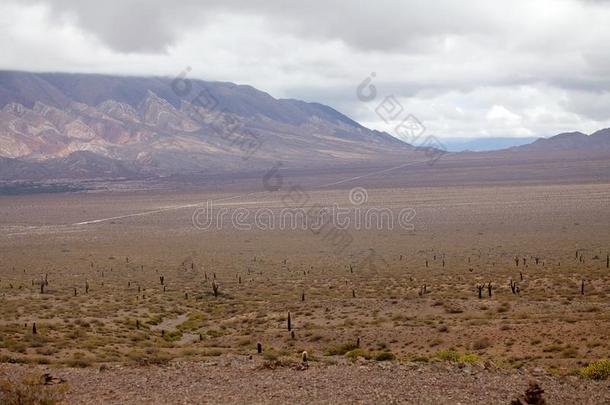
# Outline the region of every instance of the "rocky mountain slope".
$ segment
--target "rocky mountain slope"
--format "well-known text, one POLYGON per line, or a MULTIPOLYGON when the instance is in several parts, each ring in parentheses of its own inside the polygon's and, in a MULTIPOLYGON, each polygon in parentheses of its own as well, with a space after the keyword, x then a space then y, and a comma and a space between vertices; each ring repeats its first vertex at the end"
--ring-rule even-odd
POLYGON ((79 177, 130 177, 136 175, 165 175, 204 171, 229 171, 268 167, 270 163, 280 161, 303 167, 358 163, 390 158, 400 159, 407 154, 418 154, 410 146, 385 133, 370 130, 327 106, 294 100, 276 99, 249 86, 184 79, 125 77, 73 74, 44 74, 2 71, 0 77, 0 178, 79 177))

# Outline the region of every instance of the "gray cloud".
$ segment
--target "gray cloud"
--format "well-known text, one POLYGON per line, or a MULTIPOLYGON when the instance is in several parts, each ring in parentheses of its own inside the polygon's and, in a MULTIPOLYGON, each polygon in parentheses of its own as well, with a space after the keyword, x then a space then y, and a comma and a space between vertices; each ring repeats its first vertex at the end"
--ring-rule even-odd
POLYGON ((279 97, 291 97, 326 103, 378 129, 390 129, 375 116, 371 107, 356 100, 354 90, 363 78, 376 71, 375 83, 381 95, 395 95, 434 132, 443 135, 546 135, 568 129, 590 131, 609 124, 610 100, 605 92, 610 86, 610 58, 605 50, 610 40, 610 2, 590 0, 514 0, 507 4, 482 0, 381 0, 377 1, 345 0, 290 2, 283 0, 180 0, 130 0, 101 2, 92 0, 5 0, 0 6, 0 45, 4 51, 0 67, 10 69, 173 75, 190 65, 198 78, 248 83, 279 97))

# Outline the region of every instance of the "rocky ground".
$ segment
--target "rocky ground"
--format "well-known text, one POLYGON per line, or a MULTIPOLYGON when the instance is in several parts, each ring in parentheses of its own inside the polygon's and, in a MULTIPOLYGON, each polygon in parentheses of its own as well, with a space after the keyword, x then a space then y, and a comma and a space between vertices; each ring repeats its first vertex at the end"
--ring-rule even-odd
POLYGON ((610 404, 610 386, 608 382, 595 382, 573 377, 555 377, 539 369, 521 370, 501 370, 480 365, 458 365, 440 362, 430 363, 378 363, 359 361, 351 362, 341 361, 337 364, 313 364, 305 369, 300 364, 272 367, 261 359, 237 356, 218 358, 215 362, 175 363, 162 367, 127 367, 117 366, 81 369, 36 366, 2 365, 3 369, 13 374, 34 370, 39 373, 48 373, 56 378, 65 380, 68 387, 66 404, 187 404, 216 403, 372 403, 463 404, 508 404, 515 399, 523 396, 530 382, 536 381, 544 391, 543 397, 547 404, 577 403, 582 404, 610 404))

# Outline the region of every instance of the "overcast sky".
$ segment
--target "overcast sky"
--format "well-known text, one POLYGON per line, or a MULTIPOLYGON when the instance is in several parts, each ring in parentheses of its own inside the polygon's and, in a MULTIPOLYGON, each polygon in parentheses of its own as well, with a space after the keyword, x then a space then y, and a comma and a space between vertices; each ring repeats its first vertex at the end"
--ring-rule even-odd
POLYGON ((316 0, 300 1, 278 0, 105 0, 2 0, 0 7, 0 68, 36 71, 88 72, 175 76, 190 65, 191 77, 248 84, 279 98, 295 98, 328 104, 369 127, 390 131, 396 122, 385 123, 375 113, 375 107, 387 96, 395 96, 407 111, 421 120, 431 134, 439 136, 545 136, 576 129, 588 133, 610 125, 610 1, 596 0, 418 0, 316 0), (369 102, 358 99, 356 89, 373 72, 377 97, 369 102))

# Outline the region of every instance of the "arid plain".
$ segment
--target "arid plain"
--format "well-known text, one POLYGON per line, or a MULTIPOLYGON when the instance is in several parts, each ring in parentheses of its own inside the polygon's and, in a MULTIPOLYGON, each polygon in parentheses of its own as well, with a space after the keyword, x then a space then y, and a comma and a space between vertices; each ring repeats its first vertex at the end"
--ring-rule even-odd
MULTIPOLYGON (((596 394, 590 401, 608 400, 607 387, 579 376, 588 364, 610 356, 610 270, 606 266, 610 245, 610 183, 584 182, 514 184, 510 182, 454 186, 384 185, 391 177, 384 176, 320 187, 320 179, 283 176, 281 190, 265 190, 265 179, 223 190, 212 187, 137 192, 134 185, 118 191, 1 197, 0 212, 2 262, 0 266, 0 358, 3 363, 24 363, 66 377, 73 402, 95 402, 84 393, 95 392, 108 402, 124 400, 128 387, 103 390, 104 371, 158 373, 166 367, 188 367, 192 364, 208 364, 202 375, 245 367, 257 381, 256 373, 326 373, 329 367, 343 367, 347 376, 363 367, 420 367, 423 374, 438 366, 483 373, 508 373, 517 386, 495 391, 496 398, 521 393, 529 377, 518 373, 537 373, 551 379, 550 395, 565 399, 586 389, 596 394), (203 230, 195 211, 213 200, 214 212, 226 208, 228 219, 235 210, 272 212, 276 219, 297 199, 305 207, 334 205, 354 212, 383 208, 397 215, 402 208, 414 211, 408 226, 347 227, 338 246, 338 232, 280 228, 260 229, 249 215, 250 229, 237 229, 230 220, 203 230), (307 370, 301 370, 303 351, 307 351, 307 370), (557 382, 571 377, 571 389, 557 382), (354 200, 354 191, 364 193, 364 199, 354 200)), ((486 397, 471 380, 471 390, 463 397, 478 403, 486 397)), ((154 388, 132 387, 132 391, 156 400, 154 388)), ((6 365, 8 370, 24 371, 24 365, 6 365)), ((227 394, 214 400, 237 398, 227 394)))

